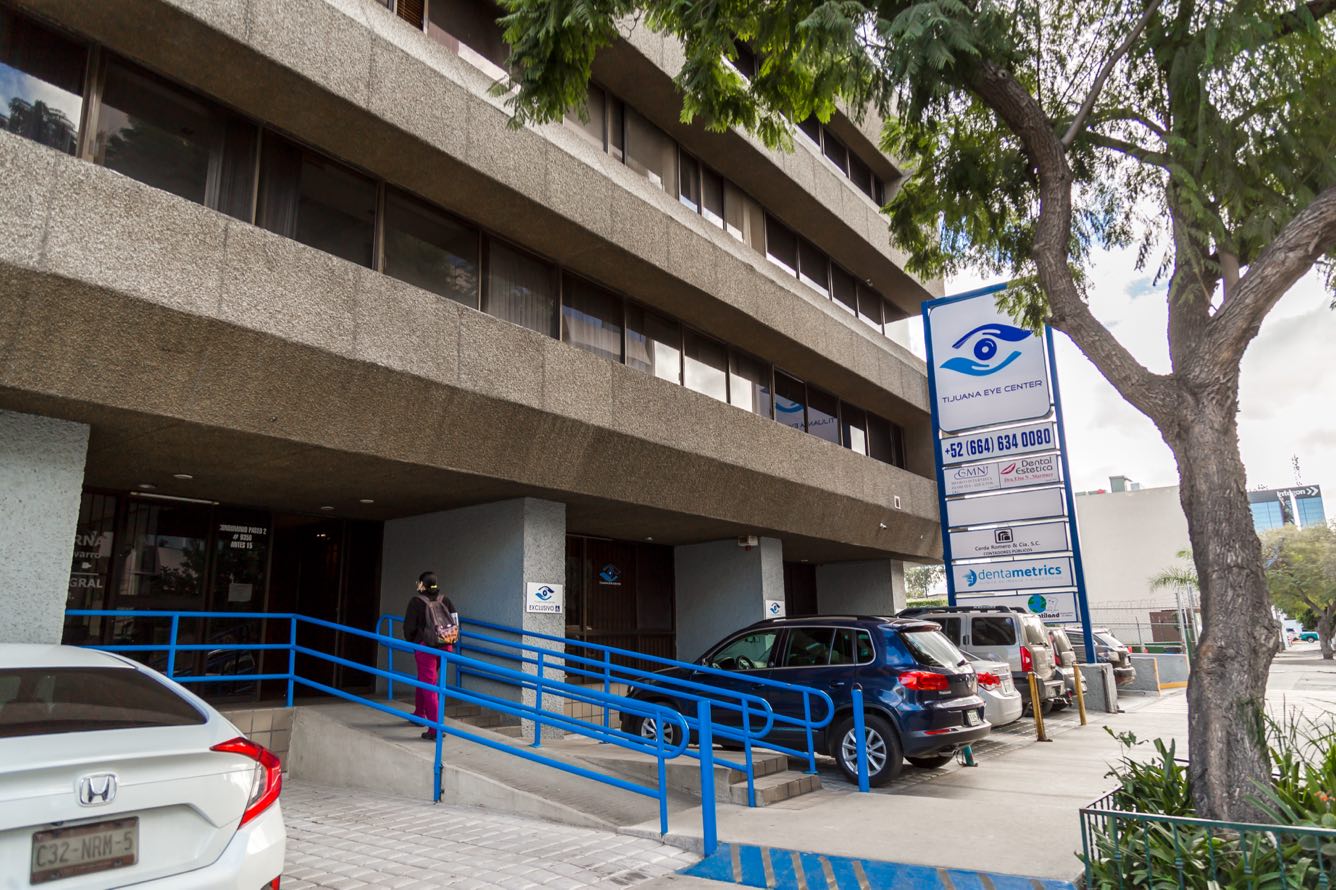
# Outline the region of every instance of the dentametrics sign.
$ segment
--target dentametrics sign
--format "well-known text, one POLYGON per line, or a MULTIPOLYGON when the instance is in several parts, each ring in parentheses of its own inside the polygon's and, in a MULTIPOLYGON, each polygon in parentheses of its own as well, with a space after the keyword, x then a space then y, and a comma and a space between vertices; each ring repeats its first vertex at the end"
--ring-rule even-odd
POLYGON ((1017 327, 987 299, 940 303, 929 308, 930 334, 936 384, 935 400, 939 429, 952 432, 988 425, 1047 416, 1051 407, 1044 341, 1032 331, 1017 327))
POLYGON ((973 564, 955 564, 953 570, 957 593, 1023 590, 1052 587, 1057 588, 1074 586, 1072 559, 1065 557, 1043 559, 1033 559, 973 564))

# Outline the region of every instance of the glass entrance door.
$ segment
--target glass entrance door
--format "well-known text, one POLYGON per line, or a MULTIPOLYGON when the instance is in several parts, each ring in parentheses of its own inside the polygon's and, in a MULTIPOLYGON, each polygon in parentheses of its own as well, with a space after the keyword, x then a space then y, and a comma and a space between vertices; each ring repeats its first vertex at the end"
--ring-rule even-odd
POLYGON ((584 641, 664 657, 674 657, 675 651, 672 549, 668 547, 568 535, 566 584, 567 636, 584 641))

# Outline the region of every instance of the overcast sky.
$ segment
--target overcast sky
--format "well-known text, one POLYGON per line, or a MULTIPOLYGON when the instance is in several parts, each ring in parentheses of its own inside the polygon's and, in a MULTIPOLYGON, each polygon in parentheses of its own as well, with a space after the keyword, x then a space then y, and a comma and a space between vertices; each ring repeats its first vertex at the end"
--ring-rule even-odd
MULTIPOLYGON (((1329 519, 1336 511, 1336 315, 1317 275, 1309 273, 1272 310, 1246 354, 1242 368, 1240 434, 1249 487, 1279 487, 1294 484, 1293 456, 1299 456, 1303 482, 1324 484, 1329 519)), ((1125 475, 1145 486, 1177 484, 1177 472, 1173 457, 1151 422, 1125 402, 1064 335, 1056 334, 1058 377, 1062 392, 1073 479, 1077 491, 1107 487, 1110 475, 1125 475)), ((1135 250, 1115 250, 1095 254, 1091 302, 1094 313, 1137 358, 1154 371, 1168 371, 1165 286, 1154 284, 1152 275, 1135 270, 1135 250)), ((964 275, 948 281, 947 294, 964 292, 992 280, 964 275)), ((922 324, 910 323, 911 349, 923 356, 922 324)))

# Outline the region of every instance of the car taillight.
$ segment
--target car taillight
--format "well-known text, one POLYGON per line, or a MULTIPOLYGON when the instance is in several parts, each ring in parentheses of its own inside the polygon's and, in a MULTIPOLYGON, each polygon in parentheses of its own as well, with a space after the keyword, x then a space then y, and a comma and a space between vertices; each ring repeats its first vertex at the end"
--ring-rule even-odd
POLYGON ((1033 657, 1030 650, 1027 646, 1021 646, 1020 651, 1021 671, 1025 673, 1033 672, 1034 668, 1033 657))
POLYGON ((901 685, 908 689, 919 691, 949 691, 950 686, 948 678, 944 675, 925 671, 909 671, 900 674, 898 678, 901 685))
POLYGON ((980 672, 977 676, 978 685, 984 688, 993 688, 1001 685, 1001 681, 996 674, 989 672, 980 672))
POLYGON ((265 748, 242 736, 213 746, 210 750, 225 753, 239 754, 252 760, 255 765, 249 798, 237 828, 243 826, 263 812, 277 800, 281 792, 282 780, 281 764, 277 756, 265 748))

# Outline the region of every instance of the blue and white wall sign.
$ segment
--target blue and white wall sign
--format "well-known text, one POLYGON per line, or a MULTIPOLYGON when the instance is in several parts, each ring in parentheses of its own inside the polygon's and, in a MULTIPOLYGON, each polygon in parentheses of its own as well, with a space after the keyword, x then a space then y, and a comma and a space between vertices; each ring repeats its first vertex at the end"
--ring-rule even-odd
POLYGON ((785 617, 786 613, 785 602, 782 600, 765 600, 764 618, 778 618, 785 617))
POLYGON ((1053 623, 1081 620, 1086 651, 1094 651, 1062 419, 1062 404, 1054 369, 1052 330, 1036 333, 1018 326, 996 307, 996 295, 1006 284, 923 303, 929 386, 936 448, 937 479, 949 602, 953 604, 1018 606, 1053 623))
POLYGON ((951 500, 946 502, 946 525, 951 528, 999 523, 1008 523, 1026 520, 1060 517, 1067 515, 1063 489, 1059 488, 1032 489, 951 500))
POLYGON ((1072 560, 1068 557, 1057 557, 978 563, 957 563, 952 567, 957 594, 1070 587, 1074 586, 1072 560))
POLYGON ((940 448, 942 462, 948 465, 988 458, 1009 457, 1033 452, 1051 450, 1057 446, 1056 424, 1049 422, 1000 429, 996 429, 963 435, 942 438, 940 448))
POLYGON ((529 582, 526 584, 525 605, 525 611, 529 613, 539 613, 562 614, 564 605, 564 586, 560 584, 549 584, 529 582))
POLYGON ((949 544, 954 560, 981 559, 1066 551, 1070 549, 1067 522, 1063 520, 1024 525, 1010 525, 949 532, 949 544))
POLYGON ((994 306, 992 300, 929 303, 932 368, 937 384, 934 401, 941 431, 956 431, 1047 416, 1050 409, 1049 382, 1043 338, 1017 325, 994 306))

